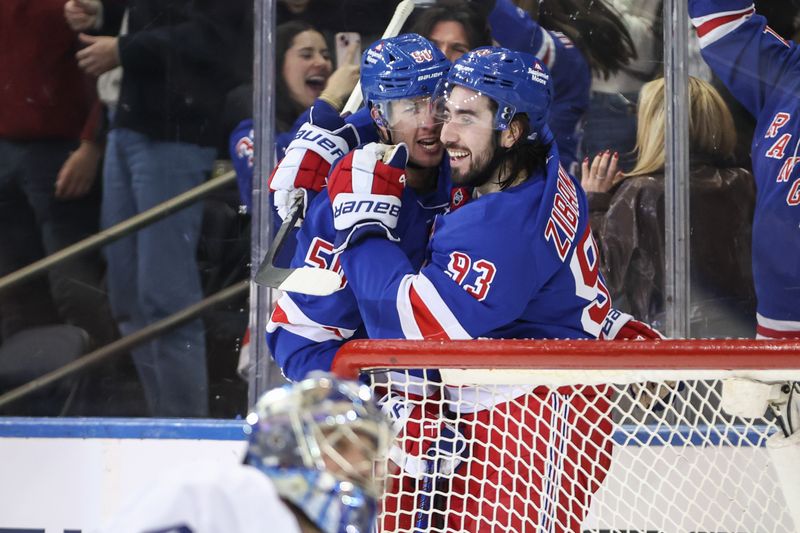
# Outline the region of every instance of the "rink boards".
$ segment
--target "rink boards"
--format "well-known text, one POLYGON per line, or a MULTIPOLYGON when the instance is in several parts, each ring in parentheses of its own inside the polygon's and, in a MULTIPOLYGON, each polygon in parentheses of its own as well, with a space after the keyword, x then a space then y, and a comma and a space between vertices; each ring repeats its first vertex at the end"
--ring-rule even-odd
MULTIPOLYGON (((244 448, 243 421, 123 419, 0 419, 0 533, 86 533, 116 511, 124 500, 153 484, 168 470, 212 463, 221 465, 240 463, 244 448)), ((698 446, 686 447, 674 442, 668 449, 649 446, 662 455, 666 451, 682 462, 709 461, 709 469, 719 456, 698 446)), ((741 453, 752 453, 754 460, 742 463, 753 469, 765 468, 758 459, 766 454, 752 443, 757 442, 757 434, 747 435, 732 445, 741 453)), ((615 471, 624 465, 626 454, 617 455, 603 490, 616 486, 618 491, 627 483, 615 478, 615 471)), ((604 524, 591 514, 585 526, 594 529, 627 528, 626 524, 604 524)), ((637 455, 647 451, 648 446, 642 446, 653 435, 646 432, 628 442, 631 448, 639 448, 637 455)), ((708 433, 699 429, 687 430, 682 438, 697 444, 708 438, 708 433)), ((710 531, 724 532, 718 525, 710 531)))

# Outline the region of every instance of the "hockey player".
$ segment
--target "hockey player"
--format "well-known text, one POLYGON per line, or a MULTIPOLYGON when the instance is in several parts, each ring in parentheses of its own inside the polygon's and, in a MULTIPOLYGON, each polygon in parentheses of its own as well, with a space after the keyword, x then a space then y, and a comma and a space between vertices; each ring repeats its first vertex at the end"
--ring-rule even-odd
POLYGON ((800 172, 794 170, 800 158, 800 101, 797 96, 800 89, 800 48, 794 43, 785 41, 767 25, 765 18, 755 13, 751 0, 689 0, 689 11, 699 39, 704 59, 732 93, 757 120, 751 151, 752 162, 757 188, 752 240, 753 272, 757 298, 757 338, 767 339, 786 338, 800 338, 800 172))
POLYGON ((217 533, 281 532, 366 533, 373 530, 380 494, 372 476, 375 463, 384 459, 389 436, 389 424, 373 402, 369 388, 325 375, 319 375, 295 384, 272 390, 263 395, 247 418, 249 443, 243 464, 230 467, 193 468, 193 472, 148 488, 143 497, 130 503, 99 532, 118 533, 166 532, 217 533))
MULTIPOLYGON (((448 72, 450 65, 442 53, 427 40, 414 33, 377 41, 362 54, 361 83, 365 101, 381 139, 387 142, 404 142, 410 147, 407 183, 395 230, 406 260, 417 267, 421 266, 433 217, 449 205, 449 165, 442 161, 444 150, 439 138, 440 125, 434 124, 429 101, 437 82, 448 72)), ((286 293, 279 300, 267 328, 267 343, 274 358, 289 379, 300 379, 312 370, 329 370, 334 354, 341 344, 349 338, 365 338, 365 332, 355 299, 345 279, 342 289, 330 296, 318 297, 286 293)), ((276 203, 287 207, 293 194, 306 194, 309 198, 322 188, 331 163, 354 144, 344 138, 353 135, 353 128, 343 122, 336 111, 323 101, 318 100, 310 114, 313 121, 303 127, 272 176, 270 185, 275 191, 276 203)), ((297 250, 291 264, 339 270, 339 255, 333 251, 336 232, 327 195, 319 195, 310 204, 306 218, 297 238, 297 250)))
MULTIPOLYGON (((397 211, 381 207, 405 205, 406 146, 367 145, 340 160, 327 180, 342 265, 370 338, 448 339, 497 338, 602 338, 612 306, 598 269, 597 252, 589 230, 586 199, 577 181, 563 170, 547 119, 553 94, 547 66, 531 55, 500 48, 480 48, 456 61, 434 102, 444 124, 440 135, 448 154, 454 184, 474 188, 472 199, 436 220, 422 270, 410 262, 396 241, 397 211)), ((446 516, 449 529, 487 532, 495 523, 508 530, 576 531, 610 460, 607 437, 611 428, 604 392, 587 388, 542 392, 516 386, 505 388, 505 394, 483 394, 478 390, 452 389, 453 396, 472 394, 482 406, 474 411, 456 413, 464 423, 463 431, 473 444, 467 459, 451 480, 451 495, 446 516), (521 435, 510 444, 504 435, 521 435)))

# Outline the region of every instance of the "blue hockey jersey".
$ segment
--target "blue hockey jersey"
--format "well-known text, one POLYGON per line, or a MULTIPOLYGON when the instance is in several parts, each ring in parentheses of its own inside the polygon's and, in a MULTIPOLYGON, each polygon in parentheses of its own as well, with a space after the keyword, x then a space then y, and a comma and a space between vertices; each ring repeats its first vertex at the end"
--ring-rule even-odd
POLYGON ((548 124, 557 142, 562 164, 567 169, 572 169, 572 165, 577 162, 577 151, 580 138, 578 125, 589 105, 591 81, 591 72, 587 62, 578 48, 562 33, 545 30, 524 11, 508 0, 497 0, 495 7, 488 17, 494 39, 504 47, 533 54, 545 63, 551 71, 554 97, 548 124))
POLYGON ((428 247, 426 265, 419 271, 396 243, 377 237, 368 237, 342 252, 342 264, 350 287, 356 296, 369 338, 447 339, 494 338, 599 338, 611 308, 610 298, 598 270, 598 253, 590 232, 586 197, 577 181, 566 173, 559 164, 557 147, 553 143, 546 168, 520 185, 480 197, 445 215, 437 217, 428 247))
POLYGON ((757 193, 753 229, 753 272, 758 301, 757 307, 758 333, 760 337, 800 337, 800 167, 795 171, 800 155, 800 50, 796 44, 784 40, 767 26, 765 18, 756 14, 751 0, 689 0, 689 11, 699 39, 703 57, 715 73, 757 120, 751 151, 757 193))
MULTIPOLYGON (((286 377, 293 380, 301 379, 311 370, 330 370, 334 355, 342 343, 350 339, 365 338, 366 334, 356 300, 346 279, 344 287, 332 295, 320 297, 291 293, 282 294, 267 326, 267 343, 270 351, 286 377)), ((417 269, 421 267, 434 217, 448 207, 450 199, 450 172, 448 160, 444 158, 439 170, 438 183, 435 191, 421 196, 409 187, 404 190, 399 218, 395 233, 401 240, 398 244, 405 261, 417 269)), ((333 253, 336 234, 329 196, 323 192, 312 201, 304 223, 297 237, 297 246, 291 266, 309 266, 341 271, 340 254, 333 253)))

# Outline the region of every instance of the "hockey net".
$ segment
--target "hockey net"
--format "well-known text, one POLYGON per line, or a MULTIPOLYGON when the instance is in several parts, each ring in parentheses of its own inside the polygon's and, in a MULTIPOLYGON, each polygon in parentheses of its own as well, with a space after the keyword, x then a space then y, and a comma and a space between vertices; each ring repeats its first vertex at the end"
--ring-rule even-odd
POLYGON ((755 419, 732 416, 723 407, 723 386, 737 378, 771 384, 786 393, 786 381, 800 380, 800 342, 724 341, 472 341, 354 341, 338 353, 333 370, 343 376, 367 379, 388 412, 393 410, 398 433, 382 480, 385 495, 378 531, 465 531, 718 532, 800 532, 799 476, 778 472, 766 443, 780 428, 772 411, 766 408, 755 419))

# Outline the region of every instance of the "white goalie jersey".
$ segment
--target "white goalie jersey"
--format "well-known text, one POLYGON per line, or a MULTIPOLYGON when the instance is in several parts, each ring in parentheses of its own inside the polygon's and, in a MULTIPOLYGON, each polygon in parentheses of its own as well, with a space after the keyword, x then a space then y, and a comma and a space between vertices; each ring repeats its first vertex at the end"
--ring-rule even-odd
POLYGON ((266 530, 290 533, 300 533, 300 529, 293 514, 280 498, 271 480, 255 468, 245 465, 224 465, 209 464, 199 467, 195 464, 191 471, 183 469, 164 476, 156 484, 147 487, 135 498, 124 504, 120 511, 95 533, 262 533, 266 530))

